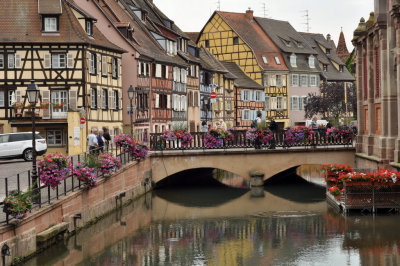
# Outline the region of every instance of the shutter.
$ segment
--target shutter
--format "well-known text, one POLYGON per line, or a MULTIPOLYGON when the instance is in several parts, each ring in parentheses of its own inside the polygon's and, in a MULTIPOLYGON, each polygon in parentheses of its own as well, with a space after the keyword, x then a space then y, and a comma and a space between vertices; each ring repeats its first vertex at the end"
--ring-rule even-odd
POLYGON ((21 103, 22 102, 21 91, 17 90, 15 92, 16 101, 17 103, 21 103))
POLYGON ((95 68, 96 70, 96 74, 102 73, 99 71, 101 70, 100 67, 100 58, 101 58, 99 54, 96 54, 96 64, 95 68))
MULTIPOLYGON (((46 102, 50 103, 50 91, 48 90, 43 90, 42 93, 42 102, 46 102)), ((42 109, 43 111, 42 116, 43 114, 42 118, 45 119, 50 119, 50 113, 51 107, 47 108, 49 109, 42 109)))
POLYGON ((156 70, 155 75, 158 79, 159 78, 161 77, 161 73, 162 69, 160 64, 156 64, 156 70))
POLYGON ((252 96, 253 100, 258 102, 257 97, 257 91, 253 91, 252 93, 253 95, 252 96))
POLYGON ((77 109, 77 91, 75 90, 69 90, 69 108, 74 111, 78 110, 77 109))
POLYGON ((168 74, 168 65, 166 65, 165 70, 165 75, 166 79, 169 79, 168 74))
POLYGON ((167 109, 170 109, 171 107, 171 102, 170 104, 171 100, 171 95, 167 95, 167 109))
POLYGON ((270 98, 271 104, 270 108, 273 110, 276 110, 277 108, 277 97, 272 97, 270 98))
POLYGON ((264 90, 261 94, 261 101, 264 102, 265 102, 265 94, 264 90))
POLYGON ((118 66, 117 71, 118 71, 117 73, 117 77, 120 77, 122 72, 122 64, 121 59, 118 58, 117 61, 117 65, 118 63, 117 68, 118 66))
POLYGON ((264 87, 268 87, 269 85, 269 75, 265 74, 264 77, 264 87))
POLYGON ((265 108, 266 110, 270 110, 271 108, 270 98, 271 97, 267 96, 265 98, 265 108))
POLYGON ((74 58, 72 53, 67 53, 67 68, 73 68, 74 66, 74 58))
POLYGON ((44 55, 44 68, 47 69, 51 68, 51 54, 47 53, 45 54, 44 55))
POLYGON ((176 80, 177 82, 181 82, 181 80, 180 69, 178 68, 176 68, 176 80))
POLYGON ((89 53, 89 73, 93 74, 91 73, 93 73, 92 62, 92 55, 93 54, 89 53))
POLYGON ((287 109, 287 98, 288 97, 284 96, 282 98, 282 109, 285 110, 287 109))
POLYGON ((242 90, 241 93, 241 101, 244 101, 244 90, 242 90))
POLYGON ((180 69, 180 77, 181 83, 184 83, 184 69, 180 69))
POLYGON ((107 91, 108 103, 107 109, 112 109, 112 95, 111 91, 107 90, 105 91, 107 91))
POLYGON ((101 71, 102 69, 102 74, 103 76, 107 76, 108 68, 107 70, 108 65, 107 60, 107 56, 102 56, 102 66, 101 71))
POLYGON ((245 112, 243 109, 241 113, 242 115, 242 122, 244 120, 244 116, 245 112))
POLYGON ((255 96, 254 98, 253 95, 254 97, 254 92, 253 94, 251 90, 247 91, 249 92, 249 101, 254 101, 255 96))
POLYGON ((293 97, 290 97, 290 110, 293 110, 293 97))
POLYGON ((21 55, 19 53, 15 53, 15 68, 17 69, 21 68, 21 55))
POLYGON ((97 92, 97 107, 98 109, 102 109, 102 103, 103 105, 102 98, 102 89, 98 89, 96 90, 97 92))
POLYGON ((285 75, 281 75, 282 81, 282 86, 285 87, 286 87, 287 83, 286 85, 286 80, 287 76, 285 75))
POLYGON ((176 81, 176 67, 173 67, 173 81, 176 81))
POLYGON ((121 111, 123 108, 122 103, 123 105, 122 98, 122 91, 118 91, 118 96, 119 100, 118 98, 119 104, 119 106, 118 106, 121 111))
POLYGON ((160 95, 158 94, 156 94, 155 97, 155 108, 159 108, 159 99, 160 95))

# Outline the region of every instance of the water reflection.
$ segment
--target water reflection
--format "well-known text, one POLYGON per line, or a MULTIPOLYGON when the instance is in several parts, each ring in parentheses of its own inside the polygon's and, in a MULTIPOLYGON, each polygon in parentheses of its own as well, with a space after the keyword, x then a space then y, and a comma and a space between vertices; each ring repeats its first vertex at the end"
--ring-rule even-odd
POLYGON ((76 237, 56 246, 28 262, 27 265, 200 265, 335 265, 399 265, 400 230, 397 231, 399 216, 374 217, 370 216, 350 216, 345 218, 327 206, 322 195, 311 187, 302 187, 287 185, 271 187, 265 190, 265 198, 252 198, 250 191, 236 194, 224 193, 222 188, 206 191, 207 187, 190 191, 194 197, 204 196, 213 199, 220 197, 217 204, 187 204, 188 194, 179 201, 180 192, 176 190, 166 190, 161 193, 148 194, 116 215, 109 216, 80 233, 76 237), (309 196, 307 201, 299 201, 295 196, 284 198, 290 194, 295 194, 300 190, 305 190, 309 196))

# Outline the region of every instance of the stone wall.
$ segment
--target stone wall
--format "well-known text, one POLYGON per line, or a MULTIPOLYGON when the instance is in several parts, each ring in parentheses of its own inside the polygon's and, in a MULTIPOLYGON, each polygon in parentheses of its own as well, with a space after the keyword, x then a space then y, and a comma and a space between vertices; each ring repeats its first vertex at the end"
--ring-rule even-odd
POLYGON ((57 224, 64 222, 68 223, 68 231, 71 232, 75 230, 73 216, 79 213, 82 215, 82 219, 76 221, 78 228, 84 226, 115 209, 117 205, 116 196, 123 192, 127 193, 118 204, 128 201, 146 193, 151 187, 151 166, 150 159, 139 162, 134 162, 121 168, 119 171, 109 178, 100 180, 98 186, 89 190, 81 190, 74 192, 47 206, 33 212, 26 218, 13 224, 0 227, 0 249, 5 242, 10 248, 12 256, 6 257, 6 265, 8 265, 17 257, 25 257, 37 252, 36 235, 57 224))

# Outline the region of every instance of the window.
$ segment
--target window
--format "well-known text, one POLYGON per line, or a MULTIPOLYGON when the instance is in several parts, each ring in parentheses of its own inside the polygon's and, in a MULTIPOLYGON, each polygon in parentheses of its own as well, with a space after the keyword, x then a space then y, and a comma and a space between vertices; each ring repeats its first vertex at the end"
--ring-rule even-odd
POLYGON ((238 45, 239 44, 239 40, 238 37, 233 37, 233 45, 238 45))
POLYGON ((315 75, 310 75, 310 86, 314 87, 317 86, 317 76, 315 75))
POLYGON ((68 104, 68 91, 61 90, 51 91, 52 114, 52 117, 55 118, 67 118, 68 104), (55 108, 54 103, 55 103, 59 105, 63 104, 61 108, 55 108))
POLYGON ((209 48, 210 44, 209 45, 209 40, 205 40, 205 44, 206 48, 209 48))
POLYGON ((299 75, 297 74, 292 74, 291 77, 291 85, 294 86, 299 86, 299 75))
POLYGON ((326 54, 330 54, 331 53, 331 49, 327 48, 326 50, 326 54))
POLYGON ((310 56, 308 62, 309 60, 308 64, 309 62, 309 67, 311 68, 315 68, 315 60, 314 56, 310 55, 312 56, 310 56))
POLYGON ((282 87, 282 79, 281 75, 276 75, 276 86, 278 87, 282 87))
POLYGON ((308 85, 308 75, 300 75, 300 86, 303 87, 307 87, 308 85))
POLYGON ((112 60, 112 76, 113 78, 117 78, 118 76, 118 62, 117 58, 113 57, 112 60))
POLYGON ((15 55, 13 54, 8 54, 8 68, 10 69, 14 69, 15 67, 15 55))
POLYGON ((12 106, 13 103, 16 102, 16 97, 15 92, 16 94, 15 90, 8 90, 8 105, 9 107, 12 106))
POLYGON ((114 101, 113 105, 114 109, 118 110, 119 108, 119 98, 118 91, 116 90, 114 90, 114 96, 113 101, 114 101))
POLYGON ((302 48, 304 47, 302 43, 300 42, 296 42, 297 47, 302 48))
POLYGON ((266 58, 263 54, 262 59, 264 63, 264 64, 268 64, 267 58, 266 58))
POLYGON ((55 68, 59 69, 60 68, 66 68, 66 55, 64 54, 53 54, 51 55, 52 61, 52 67, 55 68))
POLYGON ((290 57, 290 63, 292 67, 297 67, 297 58, 295 54, 292 54, 290 57))
POLYGON ((85 22, 86 28, 86 32, 90 37, 91 35, 92 37, 93 31, 92 25, 93 26, 91 21, 90 20, 86 20, 86 24, 85 22))
POLYGON ((97 108, 97 90, 96 88, 92 88, 91 91, 91 108, 97 108))
POLYGON ((89 73, 92 74, 96 74, 97 72, 97 68, 96 64, 97 64, 96 54, 92 53, 90 53, 89 56, 89 73))
POLYGON ((108 107, 108 91, 107 89, 103 89, 102 92, 102 107, 103 109, 107 109, 108 107))
POLYGON ((0 91, 0 107, 5 107, 5 106, 4 91, 0 91))
POLYGON ((4 67, 4 55, 2 54, 0 54, 0 69, 3 69, 4 67))
POLYGON ((277 65, 281 65, 281 64, 280 60, 278 56, 275 56, 275 60, 277 65))
POLYGON ((291 97, 291 110, 299 110, 299 97, 295 96, 291 97))
POLYGON ((283 100, 284 102, 284 97, 280 96, 277 96, 277 109, 279 110, 284 109, 284 105, 283 100))
POLYGON ((242 93, 243 97, 242 101, 250 101, 250 91, 247 90, 243 90, 242 93))
POLYGON ((328 65, 324 64, 323 65, 323 71, 326 72, 328 71, 328 65))
POLYGON ((167 78, 166 73, 167 70, 166 65, 162 65, 162 66, 161 70, 162 68, 161 75, 162 73, 162 78, 165 79, 167 78))
POLYGON ((43 24, 43 31, 46 32, 57 32, 58 30, 58 21, 57 17, 44 17, 43 24))
MULTIPOLYGON (((339 66, 339 71, 342 72, 344 71, 344 66, 342 65, 339 66)), ((376 79, 379 80, 379 79, 380 78, 376 79)))
POLYGON ((264 92, 260 91, 255 91, 255 99, 253 100, 258 101, 263 101, 262 93, 264 92))
POLYGON ((46 138, 47 144, 47 145, 52 146, 59 146, 63 144, 62 137, 62 130, 47 130, 46 138))
POLYGON ((108 57, 103 55, 102 58, 101 65, 102 63, 101 70, 103 71, 101 71, 103 76, 107 76, 108 72, 108 64, 107 59, 108 57))

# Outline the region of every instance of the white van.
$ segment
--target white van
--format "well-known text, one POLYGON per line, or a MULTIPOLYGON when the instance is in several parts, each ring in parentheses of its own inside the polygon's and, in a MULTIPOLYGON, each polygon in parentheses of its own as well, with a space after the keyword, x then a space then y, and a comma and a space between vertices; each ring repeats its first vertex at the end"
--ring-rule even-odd
MULTIPOLYGON (((32 132, 19 132, 17 133, 12 133, 0 134, 0 158, 5 158, 9 159, 14 158, 22 158, 26 161, 31 161, 33 157, 32 148, 32 132)), ((40 132, 36 132, 35 141, 36 139, 36 152, 38 156, 44 154, 47 150, 47 144, 45 139, 38 134, 40 132)))

